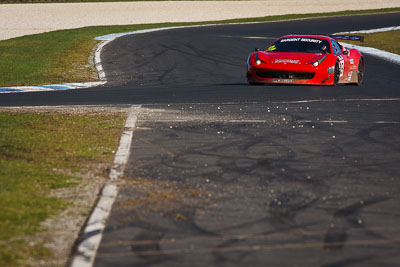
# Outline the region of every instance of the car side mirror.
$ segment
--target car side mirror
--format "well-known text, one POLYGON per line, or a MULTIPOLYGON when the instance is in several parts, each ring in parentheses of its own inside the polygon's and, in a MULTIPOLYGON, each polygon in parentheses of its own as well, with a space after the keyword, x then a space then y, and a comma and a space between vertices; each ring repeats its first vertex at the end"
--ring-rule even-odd
POLYGON ((255 48, 256 53, 257 52, 261 50, 259 48, 255 48))
POLYGON ((348 50, 344 50, 342 53, 344 54, 342 55, 348 55, 349 53, 349 51, 348 50))

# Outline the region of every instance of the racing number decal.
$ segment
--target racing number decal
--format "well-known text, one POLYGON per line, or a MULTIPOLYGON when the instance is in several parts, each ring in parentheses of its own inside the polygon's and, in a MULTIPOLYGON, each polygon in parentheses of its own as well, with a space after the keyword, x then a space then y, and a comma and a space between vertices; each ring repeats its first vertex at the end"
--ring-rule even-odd
POLYGON ((339 61, 339 67, 340 73, 340 77, 342 77, 344 72, 344 61, 343 57, 339 55, 338 57, 339 61))

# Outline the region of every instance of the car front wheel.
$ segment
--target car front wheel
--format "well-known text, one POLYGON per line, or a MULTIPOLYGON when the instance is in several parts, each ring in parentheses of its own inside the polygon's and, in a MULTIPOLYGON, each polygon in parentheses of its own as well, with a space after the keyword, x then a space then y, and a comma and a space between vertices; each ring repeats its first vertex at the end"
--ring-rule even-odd
POLYGON ((334 72, 334 76, 333 85, 336 86, 339 84, 340 72, 339 62, 337 61, 336 60, 334 72))

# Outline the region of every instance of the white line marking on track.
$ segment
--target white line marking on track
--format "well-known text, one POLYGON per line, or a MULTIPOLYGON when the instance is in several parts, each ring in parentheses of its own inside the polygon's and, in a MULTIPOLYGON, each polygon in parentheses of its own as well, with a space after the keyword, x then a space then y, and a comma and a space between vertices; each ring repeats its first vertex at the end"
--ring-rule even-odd
POLYGON ((395 98, 379 99, 359 99, 355 98, 357 99, 344 99, 344 101, 379 101, 377 102, 382 101, 400 101, 400 98, 395 98))
POLYGON ((271 102, 274 103, 291 104, 300 104, 305 103, 322 102, 335 102, 338 100, 334 99, 319 99, 315 100, 307 100, 291 101, 287 101, 275 102, 271 102))
POLYGON ((348 123, 348 121, 344 120, 326 120, 318 121, 320 120, 315 121, 309 120, 300 120, 296 122, 301 123, 348 123))
POLYGON ((352 99, 325 99, 307 100, 291 101, 273 102, 271 103, 277 103, 296 104, 306 103, 321 102, 337 102, 344 101, 348 102, 353 101, 364 101, 362 102, 375 101, 377 102, 382 101, 400 101, 400 98, 389 98, 377 99, 359 98, 356 98, 352 99))
POLYGON ((136 124, 137 118, 135 115, 129 115, 125 125, 125 128, 123 132, 121 137, 119 146, 114 159, 114 163, 110 171, 110 180, 114 180, 122 176, 123 176, 124 169, 130 154, 130 147, 134 128, 136 124))
POLYGON ((140 120, 143 122, 148 122, 173 123, 187 122, 200 121, 211 121, 217 123, 265 123, 268 121, 266 120, 261 120, 257 119, 249 120, 229 120, 209 119, 199 118, 197 119, 178 119, 168 120, 170 119, 162 120, 140 120))
MULTIPOLYGON (((282 101, 272 101, 268 102, 256 101, 252 101, 224 102, 212 103, 204 102, 184 102, 177 104, 170 104, 171 106, 194 105, 211 105, 209 106, 215 105, 213 106, 220 105, 250 105, 259 104, 263 105, 272 104, 297 104, 319 102, 339 102, 356 101, 365 102, 374 101, 379 102, 379 101, 383 102, 388 101, 400 101, 400 98, 387 98, 377 99, 359 98, 356 98, 352 99, 316 99, 304 100, 282 101)), ((153 106, 156 104, 144 104, 142 106, 153 106)), ((158 104, 161 105, 163 104, 158 104)))
POLYGON ((375 121, 376 124, 400 124, 400 121, 375 121))
POLYGON ((107 82, 104 81, 101 81, 97 82, 92 82, 74 83, 52 84, 45 85, 29 86, 16 86, 4 87, 0 87, 0 93, 17 93, 30 92, 51 91, 61 91, 66 90, 81 89, 93 87, 103 85, 107 82))
POLYGON ((95 51, 94 60, 94 65, 97 71, 99 79, 104 82, 106 83, 107 82, 105 73, 103 67, 101 63, 101 52, 104 46, 108 44, 112 40, 105 40, 107 41, 102 41, 97 47, 95 51))
POLYGON ((367 33, 372 33, 385 32, 389 31, 400 30, 400 26, 392 26, 394 27, 389 27, 374 29, 366 30, 354 31, 346 32, 336 33, 339 34, 351 34, 364 33, 369 34, 367 33))
POLYGON ((93 266, 96 254, 102 238, 103 231, 106 225, 106 222, 111 212, 112 206, 118 194, 118 187, 114 183, 116 179, 123 176, 125 166, 129 157, 132 138, 137 119, 135 110, 141 106, 132 106, 130 109, 123 133, 120 140, 119 146, 114 159, 114 163, 111 169, 109 176, 110 180, 106 184, 102 190, 98 201, 78 241, 78 245, 71 262, 71 267, 89 267, 93 266))
MULTIPOLYGON (((344 120, 322 120, 324 121, 316 120, 298 120, 297 123, 333 123, 331 124, 336 123, 351 123, 351 122, 344 120)), ((400 121, 375 121, 371 123, 380 124, 400 124, 400 121)))
MULTIPOLYGON (((354 48, 358 50, 364 54, 368 54, 374 56, 379 57, 387 61, 391 62, 395 64, 400 64, 400 55, 392 53, 382 50, 371 47, 360 46, 349 44, 344 42, 340 42, 341 44, 347 48, 354 48)), ((371 33, 383 32, 399 30, 400 26, 392 26, 394 27, 390 27, 375 29, 356 31, 337 33, 335 34, 353 34, 362 33, 366 34, 371 33)))

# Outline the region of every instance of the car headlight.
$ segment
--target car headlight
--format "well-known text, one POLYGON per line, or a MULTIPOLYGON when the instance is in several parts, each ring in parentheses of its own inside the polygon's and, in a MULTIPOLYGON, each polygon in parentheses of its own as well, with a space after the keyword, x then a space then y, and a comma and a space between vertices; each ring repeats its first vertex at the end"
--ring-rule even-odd
POLYGON ((312 66, 316 67, 321 64, 321 62, 327 57, 325 56, 324 56, 319 59, 308 63, 308 64, 312 64, 312 66))
POLYGON ((260 65, 262 63, 267 63, 265 62, 258 57, 258 53, 256 53, 255 56, 254 60, 256 65, 260 65))

